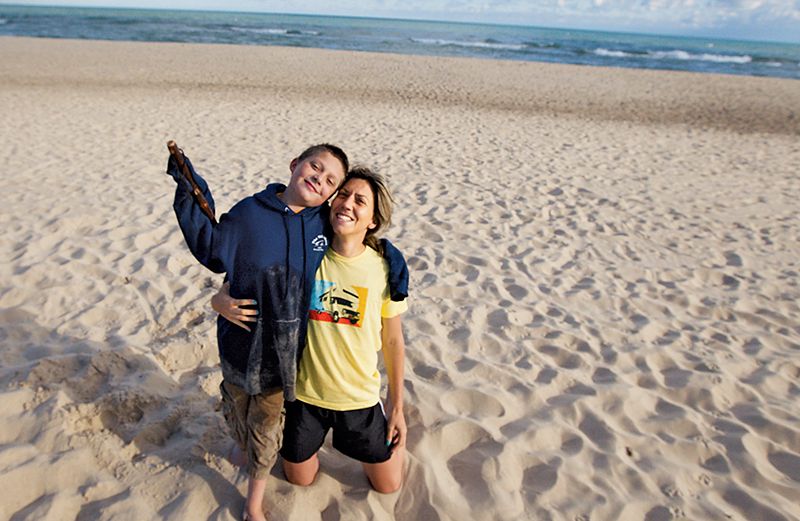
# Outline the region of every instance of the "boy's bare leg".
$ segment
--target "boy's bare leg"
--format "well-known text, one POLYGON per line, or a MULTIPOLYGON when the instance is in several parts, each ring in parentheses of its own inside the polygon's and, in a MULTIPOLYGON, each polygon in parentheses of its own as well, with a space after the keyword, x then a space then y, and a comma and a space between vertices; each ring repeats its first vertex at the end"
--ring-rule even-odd
POLYGON ((371 464, 363 463, 362 465, 372 487, 378 492, 386 494, 395 492, 400 489, 402 482, 402 478, 404 455, 404 447, 397 447, 393 453, 390 459, 381 463, 371 464))
POLYGON ((248 521, 267 521, 263 511, 263 500, 267 482, 267 479, 258 479, 250 477, 248 484, 248 490, 245 507, 246 517, 248 521))
POLYGON ((249 521, 262 521, 266 519, 263 510, 263 501, 270 469, 274 464, 280 442, 283 402, 283 395, 281 389, 272 389, 257 395, 248 395, 244 389, 224 381, 220 387, 223 398, 222 405, 224 415, 236 445, 229 455, 229 460, 235 465, 242 466, 246 464, 249 476, 248 487, 244 513, 249 521))
POLYGON ((248 460, 247 454, 238 446, 239 445, 235 443, 228 456, 228 461, 233 465, 240 468, 244 468, 247 466, 248 460))
POLYGON ((283 460, 283 469, 288 481, 296 485, 304 486, 308 486, 312 484, 319 470, 319 460, 317 454, 315 454, 305 461, 300 463, 293 463, 283 460))

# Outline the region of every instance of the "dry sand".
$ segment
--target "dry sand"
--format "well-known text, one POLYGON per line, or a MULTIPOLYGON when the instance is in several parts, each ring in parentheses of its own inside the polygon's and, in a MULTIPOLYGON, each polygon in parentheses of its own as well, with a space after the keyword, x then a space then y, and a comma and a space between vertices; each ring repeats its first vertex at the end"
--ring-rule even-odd
POLYGON ((412 300, 404 322, 407 344, 406 410, 409 427, 407 484, 397 495, 371 493, 358 465, 325 446, 319 481, 305 490, 289 485, 276 468, 269 481, 266 505, 274 520, 718 520, 777 521, 800 519, 800 264, 800 81, 279 48, 70 41, 0 38, 0 67, 0 520, 236 520, 247 480, 223 458, 230 445, 220 413, 214 315, 207 302, 221 281, 190 257, 171 211, 173 181, 164 174, 167 139, 176 139, 212 186, 220 213, 269 182, 286 180, 289 160, 310 143, 330 140, 388 176, 399 202, 390 237, 404 250, 412 270, 412 300))

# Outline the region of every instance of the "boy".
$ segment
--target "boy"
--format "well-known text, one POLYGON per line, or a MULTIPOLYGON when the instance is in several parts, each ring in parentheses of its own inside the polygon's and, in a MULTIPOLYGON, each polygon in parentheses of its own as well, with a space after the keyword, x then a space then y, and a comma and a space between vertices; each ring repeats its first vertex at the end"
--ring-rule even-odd
MULTIPOLYGON (((224 415, 239 448, 246 452, 249 478, 244 518, 256 521, 263 519, 262 502, 268 474, 275 461, 280 442, 283 398, 293 402, 297 365, 305 340, 309 301, 315 273, 327 249, 331 233, 328 221, 329 207, 324 204, 339 187, 349 167, 347 156, 340 148, 328 143, 310 147, 289 163, 291 176, 287 185, 272 183, 264 190, 239 202, 215 225, 204 213, 193 197, 189 183, 181 176, 176 161, 170 156, 167 171, 177 182, 174 207, 182 232, 193 255, 205 266, 215 272, 226 274, 232 296, 256 297, 259 307, 253 330, 236 326, 220 316, 217 323, 217 335, 223 378, 221 389, 224 415)), ((401 254, 390 245, 387 251, 393 297, 404 298, 407 292, 407 270, 401 254)), ((214 212, 213 199, 205 181, 195 174, 187 157, 186 163, 214 212)))

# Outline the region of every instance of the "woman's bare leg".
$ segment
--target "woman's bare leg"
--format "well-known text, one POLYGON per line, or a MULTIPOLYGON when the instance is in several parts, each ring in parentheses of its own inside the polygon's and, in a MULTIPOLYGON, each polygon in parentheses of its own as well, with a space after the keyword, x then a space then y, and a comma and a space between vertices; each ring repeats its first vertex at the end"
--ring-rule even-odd
POLYGON ((404 447, 397 447, 390 459, 381 463, 372 464, 362 463, 364 470, 373 488, 378 492, 386 494, 395 492, 401 488, 402 481, 404 454, 404 447))
POLYGON ((304 486, 308 486, 312 484, 319 470, 319 460, 317 454, 315 454, 305 461, 300 463, 293 463, 283 460, 283 469, 288 481, 296 485, 304 486))

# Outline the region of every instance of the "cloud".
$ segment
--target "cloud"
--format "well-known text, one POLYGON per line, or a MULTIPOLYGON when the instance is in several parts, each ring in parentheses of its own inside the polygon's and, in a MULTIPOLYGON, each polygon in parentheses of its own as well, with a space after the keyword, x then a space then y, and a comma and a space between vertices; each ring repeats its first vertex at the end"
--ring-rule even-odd
MULTIPOLYGON (((654 20, 692 20, 694 24, 713 25, 733 20, 741 22, 756 17, 763 20, 792 18, 800 20, 800 2, 783 0, 540 0, 535 2, 515 0, 434 0, 430 1, 414 0, 386 0, 374 5, 382 9, 397 12, 411 12, 472 13, 482 15, 513 14, 524 16, 537 13, 550 13, 556 15, 569 16, 613 18, 654 20)), ((351 4, 354 8, 358 5, 364 6, 363 2, 344 1, 338 4, 351 4)))
POLYGON ((701 35, 742 38, 784 38, 791 41, 799 41, 797 26, 800 21, 800 0, 339 0, 335 2, 320 0, 306 0, 291 2, 279 0, 23 0, 23 3, 102 5, 123 5, 133 7, 167 7, 196 9, 253 10, 251 11, 390 17, 400 18, 448 20, 621 31, 701 35))
MULTIPOLYGON (((369 15, 398 17, 443 19, 576 28, 702 35, 706 34, 724 37, 765 38, 784 37, 797 41, 797 30, 792 27, 800 21, 800 0, 534 0, 379 0, 373 3, 353 0, 341 0, 336 3, 338 14, 365 13, 365 8, 371 4, 369 15)), ((317 6, 325 13, 325 3, 320 1, 317 6)))

